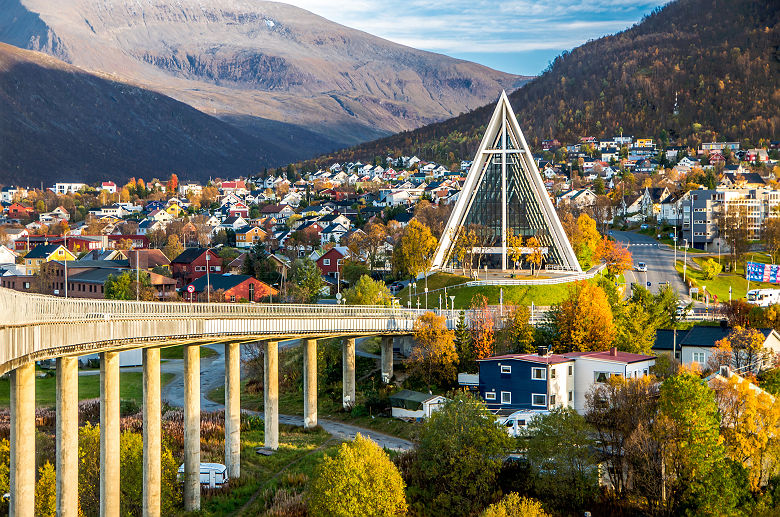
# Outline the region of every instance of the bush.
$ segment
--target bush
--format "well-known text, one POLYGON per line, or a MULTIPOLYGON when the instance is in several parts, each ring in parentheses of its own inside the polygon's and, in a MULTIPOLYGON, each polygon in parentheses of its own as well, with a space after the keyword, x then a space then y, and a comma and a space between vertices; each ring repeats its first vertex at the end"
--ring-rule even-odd
POLYGON ((704 279, 711 280, 717 277, 722 271, 722 267, 719 263, 712 259, 707 259, 709 260, 704 261, 701 267, 704 279))
POLYGON ((404 490, 404 482, 398 470, 384 451, 372 441, 358 434, 353 442, 342 444, 334 457, 326 456, 317 468, 308 492, 307 505, 310 517, 350 517, 354 515, 369 516, 390 516, 404 515, 407 509, 404 490))
POLYGON ((511 492, 500 501, 490 506, 482 513, 481 517, 512 517, 516 516, 531 517, 549 517, 542 507, 541 503, 535 500, 519 496, 516 492, 511 492))

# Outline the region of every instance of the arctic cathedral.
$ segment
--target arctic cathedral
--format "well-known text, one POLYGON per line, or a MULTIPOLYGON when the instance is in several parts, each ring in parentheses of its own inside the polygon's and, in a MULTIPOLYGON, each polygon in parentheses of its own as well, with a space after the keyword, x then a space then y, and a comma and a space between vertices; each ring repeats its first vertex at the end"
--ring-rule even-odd
MULTIPOLYGON (((507 242, 510 235, 521 236, 524 243, 531 237, 536 237, 541 245, 546 268, 577 273, 582 272, 578 261, 554 208, 505 92, 503 92, 492 116, 445 229, 433 261, 434 270, 452 265, 457 238, 463 228, 472 228, 479 233, 481 263, 494 270, 508 270, 507 242)), ((524 253, 531 251, 523 248, 524 253)))

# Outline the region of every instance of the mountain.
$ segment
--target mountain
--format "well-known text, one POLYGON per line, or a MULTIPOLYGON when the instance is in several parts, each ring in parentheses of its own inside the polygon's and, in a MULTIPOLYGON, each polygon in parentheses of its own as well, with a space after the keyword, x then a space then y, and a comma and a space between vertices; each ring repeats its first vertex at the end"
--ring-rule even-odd
POLYGON ((91 74, 46 55, 0 43, 0 184, 48 185, 55 181, 79 181, 92 182, 109 179, 122 180, 135 176, 167 178, 172 172, 177 172, 181 178, 205 181, 208 177, 255 173, 263 167, 280 159, 277 142, 272 138, 262 139, 248 134, 227 123, 159 93, 91 74))
POLYGON ((293 145, 299 159, 452 117, 485 104, 503 89, 515 89, 527 79, 450 57, 409 48, 337 24, 291 5, 255 0, 59 0, 0 0, 0 41, 23 48, 42 51, 74 65, 166 94, 256 135, 274 134, 293 145), (300 138, 301 131, 317 134, 317 139, 300 138))
MULTIPOLYGON (((560 55, 544 73, 511 94, 509 98, 529 143, 537 145, 544 139, 557 138, 563 142, 575 142, 582 136, 610 137, 619 133, 675 139, 694 145, 703 140, 747 140, 754 145, 761 139, 777 140, 780 127, 780 30, 778 23, 780 4, 773 0, 677 0, 650 14, 640 23, 620 33, 595 40, 560 55)), ((473 156, 493 108, 491 104, 461 116, 324 156, 305 165, 309 166, 359 159, 370 160, 378 156, 407 154, 448 164, 473 156)))

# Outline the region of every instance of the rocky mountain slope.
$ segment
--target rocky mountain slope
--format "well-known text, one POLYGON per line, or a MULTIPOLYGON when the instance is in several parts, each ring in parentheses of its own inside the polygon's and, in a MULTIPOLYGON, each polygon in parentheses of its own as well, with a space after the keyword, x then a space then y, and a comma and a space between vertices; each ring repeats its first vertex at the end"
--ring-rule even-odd
POLYGON ((225 122, 205 114, 183 103, 158 93, 94 75, 41 53, 23 50, 0 42, 0 184, 49 185, 55 181, 94 181, 110 179, 121 181, 133 176, 166 178, 175 171, 182 180, 193 179, 204 181, 211 177, 255 173, 291 154, 272 134, 265 140, 248 134, 225 122))
MULTIPOLYGON (((544 139, 557 138, 565 142, 577 141, 581 136, 610 137, 620 133, 679 140, 693 146, 704 140, 739 140, 755 146, 762 140, 777 140, 780 135, 780 3, 772 0, 677 0, 652 13, 640 23, 625 31, 589 42, 559 56, 543 74, 508 96, 529 143, 537 145, 544 139)), ((411 154, 448 164, 473 155, 494 107, 489 105, 461 116, 324 156, 310 164, 372 159, 376 156, 411 154)))
POLYGON ((512 90, 527 79, 499 72, 480 65, 406 47, 337 24, 287 4, 255 0, 0 0, 0 40, 22 48, 42 51, 92 72, 101 72, 163 93, 256 134, 271 132, 288 141, 295 141, 300 159, 330 149, 353 144, 458 115, 491 101, 503 89, 512 90), (301 129, 318 134, 319 142, 298 139, 301 129))

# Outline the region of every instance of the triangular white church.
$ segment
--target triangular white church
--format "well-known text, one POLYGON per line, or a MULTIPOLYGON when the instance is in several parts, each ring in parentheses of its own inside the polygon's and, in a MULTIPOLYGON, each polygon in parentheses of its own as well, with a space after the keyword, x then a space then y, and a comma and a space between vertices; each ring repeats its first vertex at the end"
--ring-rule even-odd
POLYGON ((533 235, 539 240, 545 252, 545 267, 574 272, 582 272, 576 256, 557 215, 505 92, 502 92, 443 234, 433 262, 433 269, 445 267, 452 257, 454 242, 461 228, 473 225, 483 234, 480 241, 487 245, 482 247, 483 263, 494 269, 508 270, 507 241, 509 235, 521 235, 524 242, 533 235))

